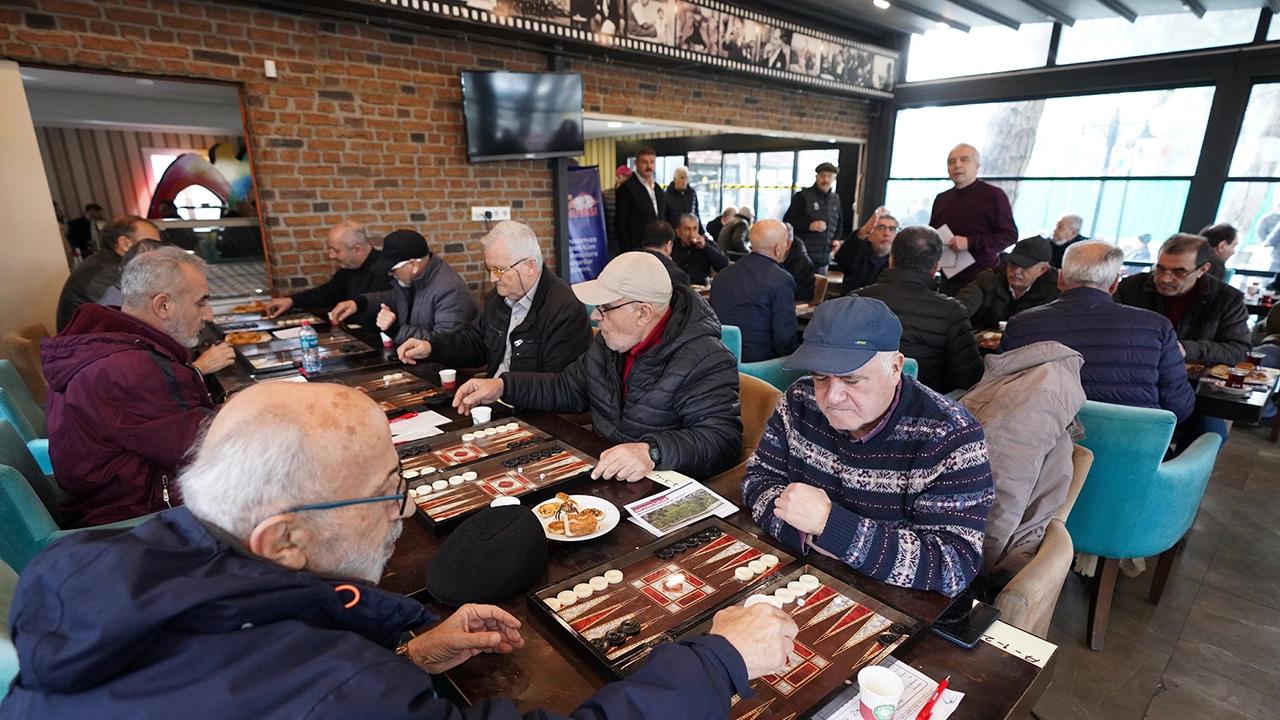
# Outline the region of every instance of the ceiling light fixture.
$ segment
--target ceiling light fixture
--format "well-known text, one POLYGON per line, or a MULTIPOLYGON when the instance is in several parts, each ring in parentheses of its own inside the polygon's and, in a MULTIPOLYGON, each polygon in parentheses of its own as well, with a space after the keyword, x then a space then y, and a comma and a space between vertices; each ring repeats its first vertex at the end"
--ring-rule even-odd
POLYGON ((892 6, 888 0, 873 0, 873 5, 878 8, 883 10, 888 9, 892 6))
POLYGON ((147 86, 154 85, 156 81, 149 79, 139 78, 134 80, 136 84, 147 86))
POLYGON ((607 121, 607 127, 612 128, 619 128, 623 127, 623 123, 616 121, 607 121))

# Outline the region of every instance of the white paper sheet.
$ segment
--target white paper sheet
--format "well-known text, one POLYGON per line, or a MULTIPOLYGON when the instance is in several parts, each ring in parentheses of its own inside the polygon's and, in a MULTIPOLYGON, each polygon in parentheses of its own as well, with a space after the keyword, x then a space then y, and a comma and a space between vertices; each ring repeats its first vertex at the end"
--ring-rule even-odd
POLYGON ((683 484, 631 503, 625 506, 633 522, 656 536, 662 536, 712 515, 726 517, 739 510, 736 506, 700 483, 690 480, 683 484), (698 506, 706 505, 688 516, 673 522, 666 522, 662 515, 654 515, 667 508, 682 502, 688 502, 698 506))
POLYGON ((439 426, 451 422, 448 418, 434 411, 426 410, 397 417, 390 421, 393 443, 398 444, 442 434, 439 426))
MULTIPOLYGON (((938 681, 927 676, 918 670, 894 658, 890 658, 893 662, 888 667, 903 679, 905 689, 902 699, 893 716, 893 720, 914 720, 936 689, 938 681)), ((945 720, 952 715, 965 694, 948 688, 933 706, 930 720, 945 720)), ((843 706, 827 716, 827 720, 860 720, 858 699, 856 696, 843 706)))
POLYGON ((943 242, 942 258, 940 262, 942 275, 949 278, 963 271, 974 263, 974 258, 968 250, 958 251, 952 250, 949 245, 955 236, 948 226, 946 224, 936 229, 943 242))
POLYGON ((282 340, 297 339, 301 332, 301 326, 279 330, 273 332, 274 337, 282 340))
POLYGON ((1056 649, 1056 645, 1003 622, 997 620, 982 637, 983 641, 1038 667, 1043 668, 1056 649))

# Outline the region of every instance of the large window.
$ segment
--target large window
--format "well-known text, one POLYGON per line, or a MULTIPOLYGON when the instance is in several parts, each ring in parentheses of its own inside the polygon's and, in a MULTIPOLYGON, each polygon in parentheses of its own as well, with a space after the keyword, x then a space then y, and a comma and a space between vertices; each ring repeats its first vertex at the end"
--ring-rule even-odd
POLYGON ((975 27, 967 33, 952 29, 934 29, 922 34, 912 34, 910 42, 906 80, 911 82, 1040 67, 1047 63, 1052 23, 1024 24, 1018 31, 1001 25, 975 27))
POLYGON ((1275 271, 1280 269, 1280 83, 1256 84, 1252 90, 1230 168, 1217 215, 1217 221, 1231 223, 1239 229, 1241 236, 1236 255, 1227 264, 1240 269, 1275 271))
POLYGON ((1021 237, 1048 233, 1061 215, 1072 213, 1084 217, 1083 234, 1117 243, 1135 260, 1148 258, 1152 247, 1177 230, 1201 146, 1213 93, 1212 88, 1202 87, 905 110, 898 113, 886 203, 904 225, 927 222, 934 195, 952 186, 945 178, 945 158, 954 145, 968 142, 981 151, 981 177, 1003 188, 1010 198, 1021 237))
POLYGON ((1257 7, 1248 9, 1209 11, 1201 19, 1189 12, 1159 15, 1141 15, 1133 24, 1120 17, 1078 20, 1073 26, 1063 26, 1057 56, 1058 64, 1069 64, 1250 43, 1254 37, 1259 17, 1257 7))

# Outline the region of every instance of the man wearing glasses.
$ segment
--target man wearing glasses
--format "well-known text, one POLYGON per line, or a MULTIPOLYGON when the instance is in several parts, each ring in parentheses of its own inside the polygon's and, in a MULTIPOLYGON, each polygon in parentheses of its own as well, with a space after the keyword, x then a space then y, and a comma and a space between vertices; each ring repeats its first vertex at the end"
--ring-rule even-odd
POLYGON ((430 339, 437 335, 460 329, 472 320, 476 313, 474 302, 465 281, 440 257, 431 252, 424 236, 412 230, 395 230, 385 237, 381 256, 390 266, 390 273, 395 282, 389 290, 364 294, 356 299, 342 302, 333 308, 330 317, 333 322, 340 323, 356 313, 377 308, 376 325, 399 345, 411 338, 430 339))
POLYGON ((584 303, 595 306, 591 316, 598 321, 600 331, 584 354, 559 373, 512 372, 495 379, 474 379, 459 387, 453 405, 464 413, 477 406, 501 399, 517 408, 566 413, 590 412, 594 431, 615 445, 601 454, 592 476, 636 482, 654 469, 675 470, 701 480, 729 468, 740 455, 742 430, 736 360, 721 340, 721 326, 708 304, 687 286, 673 288, 668 273, 650 252, 629 252, 612 259, 597 279, 573 285, 574 294, 584 303))
POLYGON ((954 297, 966 307, 973 329, 997 329, 1000 323, 1027 309, 1040 306, 1055 300, 1059 295, 1058 272, 1051 267, 1052 249, 1049 241, 1039 236, 1020 240, 1001 264, 995 268, 983 271, 954 297))
POLYGON ((899 229, 899 221, 883 206, 876 209, 872 216, 846 241, 842 243, 835 256, 835 262, 843 274, 842 295, 848 295, 878 280, 881 273, 887 268, 892 243, 899 229))
MULTIPOLYGON (((21 673, 0 708, 0 718, 134 717, 247 718, 517 718, 515 705, 501 698, 477 699, 466 712, 437 696, 432 678, 480 654, 522 651, 521 621, 496 606, 467 604, 440 621, 416 601, 376 588, 410 507, 385 416, 373 401, 354 389, 333 385, 269 383, 249 388, 232 399, 213 421, 193 462, 179 479, 188 503, 126 532, 77 534, 53 545, 25 566, 10 617, 21 673)), ((726 718, 733 694, 749 692, 749 679, 782 670, 794 645, 796 625, 785 612, 764 604, 720 611, 708 634, 656 648, 643 666, 626 680, 604 687, 575 716, 605 718, 674 717, 699 719, 726 718)))
POLYGON ((568 285, 544 266, 542 251, 533 230, 518 221, 504 221, 496 225, 482 240, 486 268, 494 286, 486 296, 482 312, 475 320, 456 331, 437 335, 434 340, 410 338, 397 348, 399 359, 409 365, 428 358, 453 367, 473 367, 486 364, 489 377, 497 377, 509 371, 538 372, 559 372, 586 351, 592 336, 587 314, 568 285))

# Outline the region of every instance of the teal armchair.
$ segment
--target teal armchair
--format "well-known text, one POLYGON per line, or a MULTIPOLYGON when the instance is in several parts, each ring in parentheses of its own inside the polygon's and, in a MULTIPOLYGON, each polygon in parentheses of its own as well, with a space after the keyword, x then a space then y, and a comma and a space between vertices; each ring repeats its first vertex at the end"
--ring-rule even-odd
POLYGON ((1169 411, 1087 401, 1078 416, 1086 432, 1080 444, 1094 453, 1093 463, 1080 494, 1065 523, 1077 551, 1100 557, 1089 617, 1089 645, 1094 650, 1102 650, 1120 560, 1160 555, 1147 600, 1158 603, 1177 553, 1197 514, 1222 438, 1211 432, 1196 439, 1181 455, 1169 461, 1163 460, 1176 424, 1176 417, 1169 411))
POLYGON ((45 473, 53 473, 48 451, 47 429, 45 412, 35 401, 24 381, 11 361, 0 359, 0 420, 8 421, 18 432, 45 473))
POLYGON ((6 696, 11 683, 18 673, 18 660, 16 650, 8 633, 8 618, 17 584, 17 574, 6 564, 0 561, 0 702, 6 696))
POLYGON ((721 334, 722 343, 728 348, 741 365, 742 349, 742 345, 741 332, 739 327, 731 325, 722 325, 721 334))

